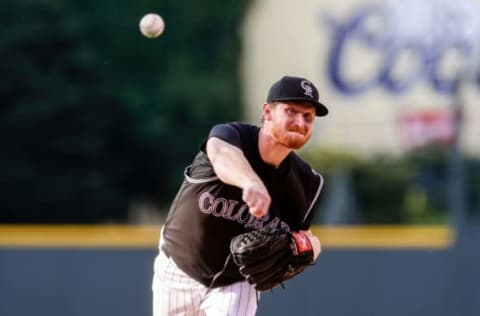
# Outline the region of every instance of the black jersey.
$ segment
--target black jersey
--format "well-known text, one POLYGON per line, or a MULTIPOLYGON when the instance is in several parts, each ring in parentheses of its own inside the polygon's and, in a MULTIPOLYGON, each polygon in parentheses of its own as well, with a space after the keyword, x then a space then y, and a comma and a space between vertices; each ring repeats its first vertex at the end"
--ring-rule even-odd
POLYGON ((264 183, 271 197, 271 205, 267 216, 259 218, 250 215, 248 207, 243 201, 241 189, 221 182, 216 175, 205 151, 205 142, 192 163, 184 171, 185 178, 172 204, 163 229, 162 249, 167 255, 172 257, 177 265, 194 279, 209 287, 215 274, 223 270, 213 286, 224 286, 244 279, 240 274, 237 267, 231 261, 224 270, 224 264, 229 253, 229 244, 232 237, 241 233, 267 226, 280 227, 294 231, 309 229, 317 200, 323 184, 323 178, 292 151, 277 169, 261 160, 258 148, 258 139, 259 127, 247 124, 234 122, 213 127, 208 137, 217 137, 234 145, 241 149, 252 167, 264 183))

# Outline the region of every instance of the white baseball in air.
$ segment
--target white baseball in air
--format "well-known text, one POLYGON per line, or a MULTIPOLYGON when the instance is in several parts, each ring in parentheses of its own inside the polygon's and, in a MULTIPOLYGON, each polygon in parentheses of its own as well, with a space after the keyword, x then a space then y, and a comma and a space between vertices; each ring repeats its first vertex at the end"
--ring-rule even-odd
POLYGON ((145 37, 150 38, 155 38, 162 34, 164 30, 165 26, 165 24, 163 18, 159 15, 155 13, 149 13, 145 15, 144 15, 140 21, 139 26, 141 32, 145 37))

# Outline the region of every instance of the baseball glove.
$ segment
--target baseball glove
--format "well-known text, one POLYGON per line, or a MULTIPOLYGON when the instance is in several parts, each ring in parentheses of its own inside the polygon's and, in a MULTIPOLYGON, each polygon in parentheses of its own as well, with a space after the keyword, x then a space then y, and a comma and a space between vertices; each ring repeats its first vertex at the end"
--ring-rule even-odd
POLYGON ((283 282, 291 278, 304 271, 307 266, 312 264, 314 256, 312 246, 308 237, 304 234, 300 232, 288 232, 282 229, 274 228, 266 228, 259 230, 255 230, 235 236, 231 241, 230 248, 234 263, 238 266, 240 272, 250 284, 255 284, 255 288, 260 291, 265 291, 279 285, 283 286, 283 282))

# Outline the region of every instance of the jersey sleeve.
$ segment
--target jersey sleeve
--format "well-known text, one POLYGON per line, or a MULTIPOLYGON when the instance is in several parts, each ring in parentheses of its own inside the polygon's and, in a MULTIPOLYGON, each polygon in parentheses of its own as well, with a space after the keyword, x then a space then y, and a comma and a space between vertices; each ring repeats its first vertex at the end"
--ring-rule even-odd
POLYGON ((242 143, 241 136, 237 128, 232 124, 226 123, 224 124, 220 124, 216 125, 211 129, 207 139, 203 143, 201 148, 204 152, 208 138, 215 137, 220 139, 242 150, 242 143))

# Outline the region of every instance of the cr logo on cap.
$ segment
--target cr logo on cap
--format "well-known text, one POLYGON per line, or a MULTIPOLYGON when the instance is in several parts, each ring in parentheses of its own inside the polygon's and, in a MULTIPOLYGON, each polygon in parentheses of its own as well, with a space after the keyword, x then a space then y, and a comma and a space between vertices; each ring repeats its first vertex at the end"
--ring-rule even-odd
POLYGON ((311 83, 309 81, 305 80, 303 80, 300 85, 304 90, 304 94, 312 98, 314 98, 314 96, 312 94, 313 90, 311 86, 310 87, 311 83))

